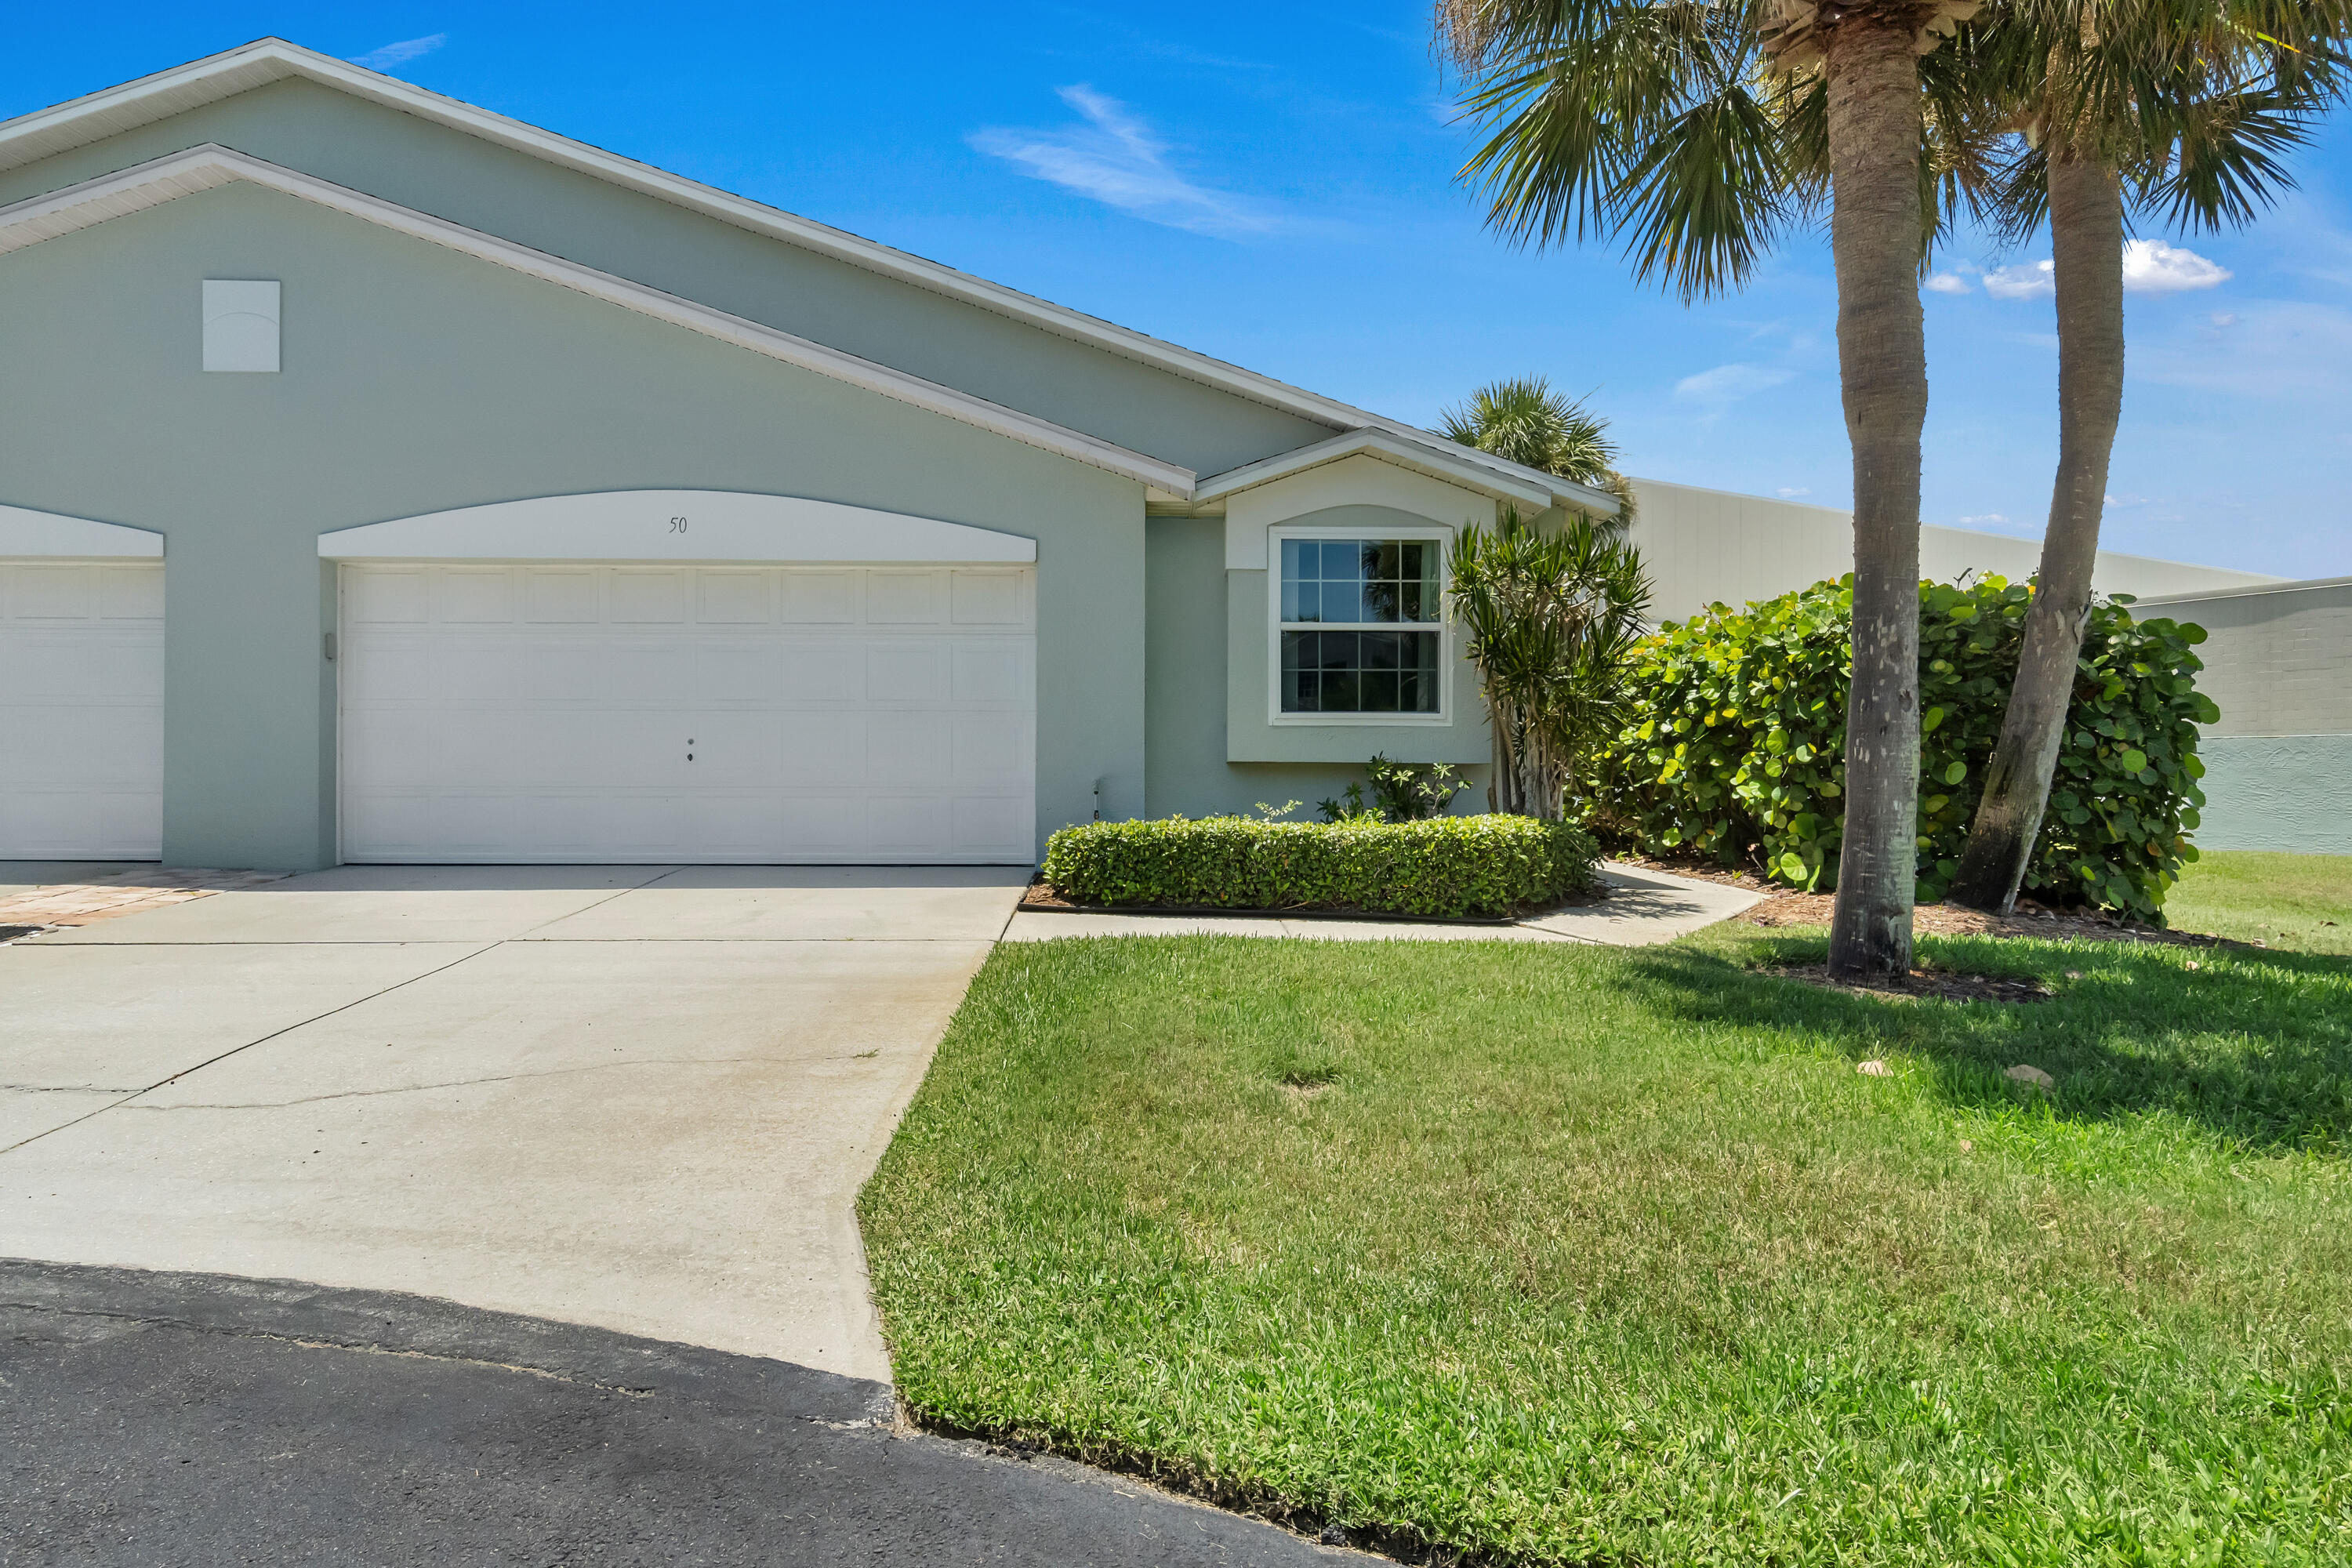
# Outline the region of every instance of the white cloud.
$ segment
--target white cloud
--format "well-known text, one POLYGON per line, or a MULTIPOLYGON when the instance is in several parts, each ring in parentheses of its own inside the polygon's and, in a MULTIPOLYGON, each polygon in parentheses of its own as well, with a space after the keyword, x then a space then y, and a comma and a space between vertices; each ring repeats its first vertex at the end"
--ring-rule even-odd
POLYGON ((1788 382, 1796 374, 1792 370, 1735 362, 1683 378, 1674 388, 1676 399, 1701 405, 1717 413, 1741 399, 1788 382))
POLYGON ((386 71, 439 49, 446 41, 448 36, 446 32, 387 44, 367 53, 351 58, 351 62, 373 70, 386 71))
POLYGON ((2237 325, 2240 319, 2235 313, 2218 312, 2210 315, 2208 319, 2210 325, 2216 329, 2227 329, 2237 325))
POLYGON ((1781 498, 1791 500, 1811 494, 1809 487, 1782 487, 1776 491, 1781 498))
POLYGON ((1966 278, 1955 271, 1935 273, 1926 281, 1925 288, 1930 291, 1947 294, 1966 294, 1973 291, 1966 278))
POLYGON ((1126 106, 1083 85, 1060 89, 1060 96, 1086 122, 1051 130, 982 128, 966 138, 975 150, 1012 163, 1026 174, 1152 222, 1193 232, 1226 237, 1265 232, 1278 226, 1276 216, 1245 198, 1195 184, 1167 162, 1168 145, 1126 106))
POLYGON ((2211 288, 2230 279, 2234 275, 2228 269, 2191 251, 2156 240, 2137 239, 2125 242, 2123 260, 2124 286, 2128 290, 2142 292, 2170 292, 2211 288))
POLYGON ((1983 277, 1986 292, 1997 298, 2010 300, 2036 298, 2054 293, 2054 263, 2048 258, 2034 263, 2004 267, 1988 271, 1983 277))
POLYGON ((1965 527, 1990 527, 2005 528, 2014 526, 2006 515, 1995 511, 1983 514, 1965 515, 1958 518, 1959 524, 1965 527))

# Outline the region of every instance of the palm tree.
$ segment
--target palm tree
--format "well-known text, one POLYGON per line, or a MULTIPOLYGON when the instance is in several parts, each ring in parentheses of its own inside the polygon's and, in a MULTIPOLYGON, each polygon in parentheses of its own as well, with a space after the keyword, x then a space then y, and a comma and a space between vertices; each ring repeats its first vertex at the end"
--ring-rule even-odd
POLYGON ((2137 6, 2061 7, 2037 37, 2023 30, 1984 52, 1988 85, 2016 106, 2019 147, 1990 199, 2009 238, 2021 239, 2046 219, 2052 237, 2060 363, 2061 448, 2034 600, 2027 619, 2016 680, 1949 901, 1989 910, 2010 911, 2032 861, 2071 701, 2091 593, 2110 458, 2121 412, 2125 356, 2122 264, 2126 205, 2195 230, 2242 226, 2293 183, 2277 158, 2307 139, 2310 120, 2343 91, 2347 6, 2340 0, 2155 0, 2137 6))
POLYGON ((1495 382, 1476 389, 1465 404, 1443 411, 1438 433, 1450 440, 1608 492, 1620 501, 1619 513, 1604 526, 1620 532, 1633 521, 1637 503, 1630 482, 1613 468, 1619 450, 1607 435, 1608 420, 1586 409, 1581 401, 1552 390, 1546 377, 1537 376, 1495 382))
POLYGON ((1740 283, 1825 177, 1838 295, 1837 332, 1845 419, 1853 450, 1855 545, 1853 663, 1847 706, 1845 814, 1830 968, 1841 975, 1905 973, 1910 962, 1918 756, 1917 651, 1918 497, 1927 379, 1917 271, 1933 222, 1923 179, 1921 58, 1979 8, 1977 0, 1436 0, 1438 47, 1475 85, 1466 107, 1496 126, 1464 171, 1492 192, 1489 223, 1518 238, 1544 243, 1602 229, 1622 230, 1637 278, 1660 277, 1689 298, 1740 283), (1816 113, 1820 163, 1809 165, 1796 125, 1816 113))

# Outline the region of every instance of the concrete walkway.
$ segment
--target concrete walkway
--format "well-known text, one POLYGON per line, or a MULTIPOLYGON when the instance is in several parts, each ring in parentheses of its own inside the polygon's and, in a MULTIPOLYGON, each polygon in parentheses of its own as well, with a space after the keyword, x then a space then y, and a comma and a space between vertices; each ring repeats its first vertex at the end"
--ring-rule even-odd
POLYGON ((404 1291, 770 1358, 878 1383, 890 1375, 867 1292, 852 1203, 1026 879, 1019 869, 344 867, 0 946, 0 1256, 282 1279, 404 1291))
POLYGON ((1365 940, 1567 942, 1637 947, 1664 942, 1738 915, 1761 900, 1762 896, 1732 886, 1611 863, 1601 871, 1611 890, 1604 900, 1508 925, 1381 921, 1299 916, 1276 918, 1244 916, 1104 914, 1020 911, 1004 932, 1007 941, 1039 941, 1077 936, 1200 934, 1365 940))

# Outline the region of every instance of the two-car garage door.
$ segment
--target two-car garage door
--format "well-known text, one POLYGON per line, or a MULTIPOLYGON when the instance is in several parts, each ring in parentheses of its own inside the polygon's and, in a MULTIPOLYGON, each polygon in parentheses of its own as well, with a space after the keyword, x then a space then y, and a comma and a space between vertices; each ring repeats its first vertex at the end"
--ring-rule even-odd
POLYGON ((659 566, 418 563, 343 566, 340 686, 342 853, 349 861, 1029 862, 1034 854, 1034 570, 1025 567, 659 566))

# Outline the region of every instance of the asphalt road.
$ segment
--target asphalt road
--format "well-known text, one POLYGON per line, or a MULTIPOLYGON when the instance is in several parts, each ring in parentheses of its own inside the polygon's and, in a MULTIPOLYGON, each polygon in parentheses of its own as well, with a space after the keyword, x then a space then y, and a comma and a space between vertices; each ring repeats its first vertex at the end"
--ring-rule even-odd
POLYGON ((0 1260, 0 1563, 733 1564, 1328 1564, 1354 1555, 1066 1465, 994 1455, 977 1445, 891 1433, 886 1386, 799 1367, 405 1296, 296 1284, 0 1260))

